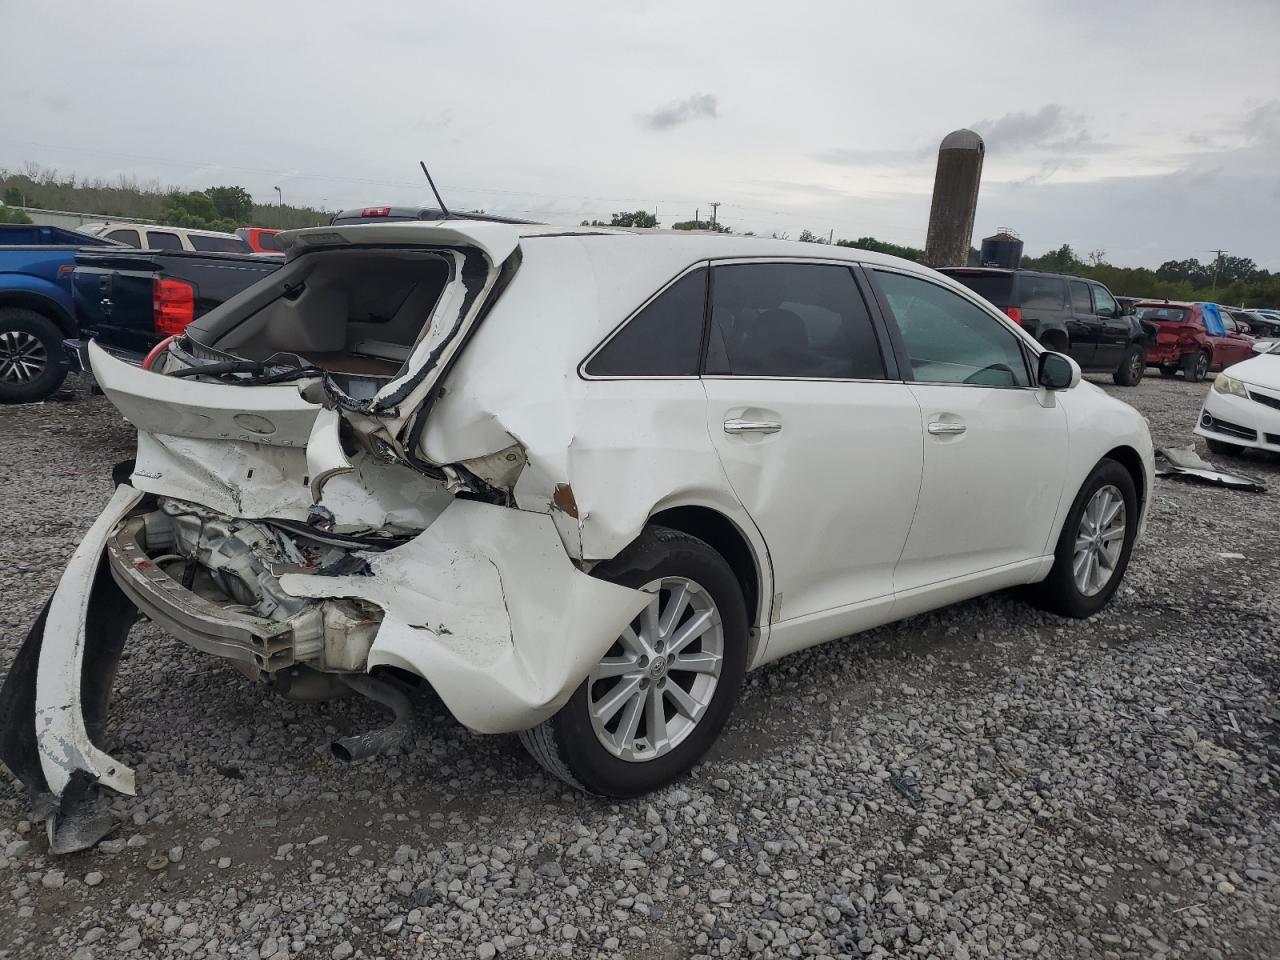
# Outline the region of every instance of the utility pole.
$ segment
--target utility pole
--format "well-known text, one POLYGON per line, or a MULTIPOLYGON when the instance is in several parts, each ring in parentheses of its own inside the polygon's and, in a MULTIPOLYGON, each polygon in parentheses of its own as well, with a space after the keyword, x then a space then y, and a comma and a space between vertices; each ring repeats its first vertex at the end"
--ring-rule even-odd
POLYGON ((716 230, 717 220, 717 209, 721 202, 711 202, 710 205, 712 209, 712 215, 711 219, 712 231, 716 230))
POLYGON ((282 194, 280 186, 275 186, 274 189, 277 193, 278 197, 278 206, 282 206, 282 194))
POLYGON ((1216 287, 1219 277, 1219 273, 1222 262, 1223 255, 1229 251, 1220 249, 1208 251, 1216 254, 1213 285, 1212 289, 1216 293, 1216 287))

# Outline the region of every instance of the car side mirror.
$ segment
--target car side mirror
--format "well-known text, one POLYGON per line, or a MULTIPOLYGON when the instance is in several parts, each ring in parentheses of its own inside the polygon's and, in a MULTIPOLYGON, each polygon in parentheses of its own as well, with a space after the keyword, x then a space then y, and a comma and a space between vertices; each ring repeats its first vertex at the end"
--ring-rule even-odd
POLYGON ((1040 354, 1038 362, 1038 374, 1037 379, 1040 386, 1051 391, 1067 390, 1077 385, 1081 378, 1081 370, 1077 363, 1067 355, 1051 351, 1047 351, 1040 354))

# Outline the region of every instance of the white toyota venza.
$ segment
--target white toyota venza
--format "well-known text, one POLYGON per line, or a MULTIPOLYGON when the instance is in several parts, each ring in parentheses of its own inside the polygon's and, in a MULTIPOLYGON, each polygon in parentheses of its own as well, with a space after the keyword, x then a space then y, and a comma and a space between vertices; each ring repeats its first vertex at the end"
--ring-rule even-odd
POLYGON ((145 371, 90 347, 98 383, 139 434, 136 461, 83 541, 8 679, 5 758, 39 795, 104 786, 131 794, 134 773, 98 743, 110 677, 136 610, 199 652, 223 658, 286 695, 317 699, 356 691, 387 703, 401 718, 389 728, 335 742, 339 757, 367 756, 404 736, 407 680, 428 683, 459 722, 480 734, 515 733, 549 772, 589 792, 633 797, 688 771, 722 730, 747 671, 794 651, 991 591, 1022 585, 1045 608, 1080 618, 1102 609, 1118 588, 1152 493, 1152 445, 1142 416, 1086 382, 1070 358, 1046 351, 1001 313, 949 279, 914 263, 859 250, 743 237, 447 221, 307 229, 285 236, 290 255, 282 269, 196 322, 145 371))

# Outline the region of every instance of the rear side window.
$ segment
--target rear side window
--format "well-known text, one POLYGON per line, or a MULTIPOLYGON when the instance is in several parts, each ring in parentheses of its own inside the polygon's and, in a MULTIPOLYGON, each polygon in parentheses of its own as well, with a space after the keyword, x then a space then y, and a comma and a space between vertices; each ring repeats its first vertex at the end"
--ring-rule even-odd
POLYGON ((169 232, 147 230, 147 248, 157 250, 183 250, 179 235, 169 232))
POLYGON ((276 235, 272 233, 259 233, 257 236, 257 244, 262 250, 279 251, 281 248, 276 239, 276 235))
POLYGON ((248 243, 240 238, 211 236, 196 234, 189 234, 188 238, 193 248, 198 251, 211 252, 238 253, 251 253, 252 251, 248 243))
POLYGON ((1070 301, 1073 313, 1080 315, 1091 315, 1093 311, 1088 284, 1082 281, 1071 280, 1069 284, 1070 288, 1070 301))
POLYGON ((717 266, 713 273, 711 325, 706 373, 723 375, 823 379, 885 379, 885 369, 870 317, 849 267, 835 265, 790 263, 758 263, 717 266))
POLYGON ((698 372, 706 297, 707 269, 699 268, 678 279, 628 321, 586 364, 585 371, 590 377, 614 377, 696 376, 698 372))
POLYGON ((1065 281, 1058 277, 1027 275, 1023 275, 1020 280, 1020 295, 1021 305, 1024 309, 1031 310, 1061 311, 1065 308, 1067 294, 1065 281))
POLYGON ((107 239, 113 240, 136 248, 140 246, 137 230, 129 229, 118 229, 110 232, 105 235, 107 239))
POLYGON ((1003 308, 1017 305, 1015 301, 1013 276, 1009 274, 983 274, 949 273, 947 275, 998 307, 1003 308))

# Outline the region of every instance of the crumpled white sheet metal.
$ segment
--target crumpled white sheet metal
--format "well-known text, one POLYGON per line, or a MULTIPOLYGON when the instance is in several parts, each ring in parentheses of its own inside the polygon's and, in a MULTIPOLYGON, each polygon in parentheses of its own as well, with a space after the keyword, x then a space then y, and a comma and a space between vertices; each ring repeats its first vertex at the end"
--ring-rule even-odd
POLYGON ((381 665, 400 667, 427 679, 459 722, 480 733, 501 733, 527 729, 554 714, 650 598, 645 593, 591 577, 570 563, 550 516, 457 499, 422 534, 404 546, 380 554, 366 554, 371 573, 367 576, 328 577, 291 573, 280 578, 283 589, 296 596, 361 598, 379 606, 386 613, 367 660, 369 668, 381 665))
POLYGON ((95 747, 88 736, 82 710, 81 678, 86 639, 85 628, 90 596, 108 537, 116 525, 144 495, 129 485, 121 485, 76 549, 57 586, 47 616, 36 681, 35 727, 41 767, 52 794, 61 795, 75 769, 84 770, 100 783, 128 796, 135 793, 134 770, 95 747))

